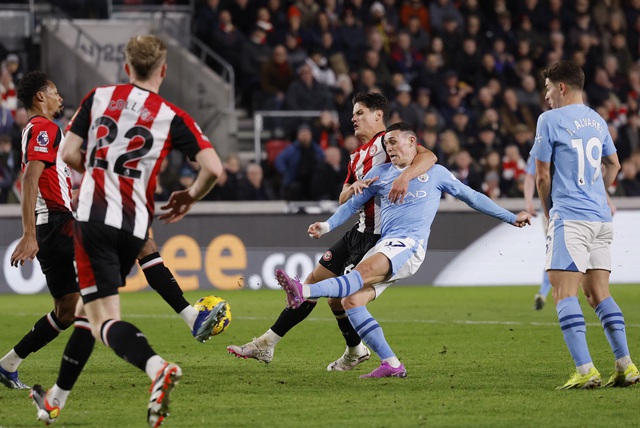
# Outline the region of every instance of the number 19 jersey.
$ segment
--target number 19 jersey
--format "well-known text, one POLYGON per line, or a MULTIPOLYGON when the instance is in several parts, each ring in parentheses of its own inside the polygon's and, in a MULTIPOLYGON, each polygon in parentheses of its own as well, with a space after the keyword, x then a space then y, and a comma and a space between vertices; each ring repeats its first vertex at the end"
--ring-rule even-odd
POLYGON ((552 182, 550 219, 558 218, 565 220, 600 221, 606 222, 613 221, 607 202, 601 168, 603 156, 609 156, 615 153, 616 149, 610 135, 607 124, 597 112, 585 105, 579 104, 572 104, 567 106, 550 110, 540 115, 537 125, 535 142, 530 154, 538 160, 552 163, 552 182))
POLYGON ((85 97, 68 127, 69 131, 85 139, 87 143, 85 165, 86 171, 81 185, 76 216, 79 222, 100 222, 113 227, 131 232, 136 237, 145 239, 155 209, 153 196, 158 172, 163 160, 172 148, 176 148, 193 160, 200 150, 213 147, 192 118, 182 110, 166 101, 159 95, 130 84, 95 88, 85 97))

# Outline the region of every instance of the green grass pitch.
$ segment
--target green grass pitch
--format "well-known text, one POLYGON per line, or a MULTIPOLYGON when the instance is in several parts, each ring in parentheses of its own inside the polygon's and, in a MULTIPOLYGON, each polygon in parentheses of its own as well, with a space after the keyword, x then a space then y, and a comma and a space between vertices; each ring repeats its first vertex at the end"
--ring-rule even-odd
MULTIPOLYGON (((638 424, 637 405, 640 385, 624 389, 601 389, 586 391, 555 391, 575 369, 558 327, 553 302, 540 311, 533 311, 534 287, 483 287, 441 288, 419 286, 411 287, 392 287, 368 307, 384 329, 386 338, 409 372, 406 379, 361 380, 357 377, 380 364, 375 356, 352 372, 326 372, 326 365, 342 354, 345 345, 324 299, 307 320, 292 331, 278 344, 272 364, 266 365, 253 360, 236 359, 225 351, 228 344, 243 344, 268 329, 284 306, 283 291, 202 291, 186 293, 191 303, 206 294, 217 294, 229 300, 234 317, 227 331, 202 345, 194 340, 181 319, 153 292, 122 294, 123 319, 136 323, 160 355, 181 365, 185 376, 172 395, 171 414, 164 427, 349 427, 543 427, 634 426, 638 424)), ((145 374, 122 361, 104 346, 99 344, 55 425, 61 427, 145 427, 149 382, 145 374)), ((52 304, 49 295, 0 295, 0 354, 7 352, 52 304)), ((21 380, 27 384, 42 383, 47 389, 55 382, 61 354, 69 334, 65 332, 56 340, 26 360, 20 367, 21 380)), ((13 391, 0 386, 0 428, 39 426, 27 391, 13 391)), ((625 314, 632 358, 640 363, 640 285, 613 286, 611 291, 625 314)), ((592 358, 605 381, 613 368, 613 357, 594 312, 581 297, 592 358)))

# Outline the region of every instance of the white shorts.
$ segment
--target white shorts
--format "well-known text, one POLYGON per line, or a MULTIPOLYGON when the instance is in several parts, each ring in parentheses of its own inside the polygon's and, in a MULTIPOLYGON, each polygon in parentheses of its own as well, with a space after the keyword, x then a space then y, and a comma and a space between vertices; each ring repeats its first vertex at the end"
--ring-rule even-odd
POLYGON ((545 270, 552 270, 571 271, 584 273, 590 269, 611 270, 611 246, 613 238, 613 226, 611 222, 578 221, 572 220, 550 220, 546 241, 546 257, 545 270))
POLYGON ((390 285, 399 280, 410 277, 415 274, 423 262, 425 257, 425 251, 422 243, 409 238, 397 239, 389 238, 391 239, 382 239, 372 248, 367 252, 363 258, 364 260, 377 253, 382 253, 391 261, 391 277, 386 281, 374 285, 374 289, 376 293, 376 298, 390 285))

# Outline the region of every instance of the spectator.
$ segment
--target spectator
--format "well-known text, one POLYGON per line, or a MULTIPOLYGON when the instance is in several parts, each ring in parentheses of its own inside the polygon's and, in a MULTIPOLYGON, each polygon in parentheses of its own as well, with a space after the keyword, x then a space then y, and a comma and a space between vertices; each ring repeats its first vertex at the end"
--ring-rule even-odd
POLYGON ((313 80, 318 83, 329 88, 335 87, 337 78, 335 73, 329 66, 328 60, 320 50, 313 50, 308 58, 306 59, 305 64, 309 66, 312 71, 313 80))
POLYGON ((350 95, 354 91, 350 90, 348 94, 346 90, 342 88, 336 88, 334 92, 333 109, 337 112, 338 118, 338 124, 341 135, 346 136, 353 133, 353 128, 351 120, 353 112, 352 111, 353 108, 350 95))
POLYGON ((455 51, 451 59, 451 64, 453 69, 458 71, 460 81, 464 82, 468 85, 473 85, 476 80, 476 71, 481 67, 481 57, 475 39, 467 37, 462 42, 462 49, 458 51, 455 51))
POLYGON ((343 47, 345 56, 350 70, 355 70, 358 68, 360 59, 363 53, 366 48, 367 42, 362 25, 355 17, 352 9, 348 8, 344 10, 342 26, 337 31, 337 35, 338 43, 343 47))
POLYGON ((438 154, 438 163, 439 163, 448 168, 452 168, 453 162, 456 156, 460 150, 460 142, 455 132, 451 130, 446 130, 440 134, 439 139, 440 152, 438 154))
POLYGON ((244 41, 243 52, 240 61, 240 76, 242 79, 242 96, 244 101, 244 105, 252 112, 254 108, 254 94, 260 87, 261 76, 260 76, 263 65, 268 61, 271 56, 271 48, 266 42, 266 33, 263 28, 256 26, 253 30, 249 39, 244 41))
POLYGON ((430 36, 428 32, 422 27, 420 19, 418 16, 411 16, 406 27, 409 34, 411 38, 411 47, 421 54, 423 56, 427 54, 430 44, 430 36))
POLYGON ((500 143, 497 137, 497 132, 490 126, 483 126, 479 131, 477 140, 474 144, 469 146, 469 151, 474 159, 481 159, 493 151, 501 151, 500 143))
POLYGON ((234 69, 238 70, 242 56, 242 50, 245 38, 243 34, 233 23, 231 13, 227 10, 222 10, 219 15, 219 21, 218 26, 213 28, 211 39, 211 43, 210 47, 227 61, 234 69))
POLYGON ((620 161, 624 161, 630 157, 632 153, 640 150, 640 117, 637 108, 635 111, 630 111, 628 118, 627 123, 620 127, 619 132, 619 138, 615 143, 620 161))
POLYGON ((26 109, 20 106, 15 113, 14 121, 9 134, 10 135, 13 149, 20 153, 22 152, 21 142, 22 140, 22 132, 24 128, 28 123, 29 119, 26 109))
POLYGON ((420 110, 416 103, 412 101, 411 90, 411 86, 405 83, 396 88, 397 94, 395 98, 390 104, 390 110, 398 112, 403 121, 411 124, 414 129, 418 128, 421 121, 420 110))
POLYGON ((453 164, 451 171, 456 177, 460 181, 473 189, 482 193, 482 186, 484 175, 480 166, 476 163, 467 150, 461 149, 455 156, 453 160, 453 164))
POLYGON ((411 37, 409 33, 405 31, 400 31, 397 36, 397 41, 391 52, 391 58, 394 70, 403 74, 407 82, 412 82, 418 74, 423 58, 422 54, 411 46, 411 37))
POLYGON ((318 121, 317 132, 317 140, 321 149, 326 153, 326 149, 330 147, 341 147, 343 144, 343 137, 339 127, 337 118, 331 111, 323 111, 318 121))
POLYGON ((255 26, 256 20, 256 13, 255 2, 248 0, 234 0, 227 6, 231 15, 234 24, 244 35, 248 35, 253 27, 255 26))
POLYGON ((431 27, 429 14, 428 10, 420 0, 404 0, 400 10, 400 21, 403 27, 411 27, 410 23, 412 18, 416 18, 421 28, 427 33, 431 33, 431 27))
MULTIPOLYGON (((18 104, 16 89, 13 81, 13 77, 8 67, 3 66, 0 70, 0 97, 2 100, 3 107, 7 109, 15 116, 18 104)), ((16 54, 11 54, 7 57, 11 56, 16 54)))
POLYGON ((514 144, 510 144, 505 147, 502 164, 501 191, 504 195, 514 191, 513 188, 517 186, 518 180, 521 176, 524 177, 526 173, 526 163, 520 154, 518 147, 514 144))
POLYGON ((453 115, 451 127, 458 137, 461 142, 462 147, 472 146, 475 144, 477 137, 477 132, 469 115, 471 112, 464 107, 459 107, 457 111, 453 115))
POLYGON ((266 7, 269 13, 270 21, 274 28, 274 45, 282 41, 278 36, 285 33, 287 28, 288 24, 287 16, 283 9, 281 0, 267 0, 266 7))
POLYGON ((286 148, 279 154, 275 161, 275 167, 281 176, 281 192, 284 199, 297 201, 302 200, 311 200, 312 196, 310 187, 311 183, 312 174, 316 166, 324 159, 324 155, 321 149, 312 138, 312 131, 308 124, 303 124, 298 127, 297 138, 286 148))
POLYGON ((331 104, 330 92, 328 87, 316 81, 313 76, 311 67, 305 63, 298 69, 298 78, 291 83, 288 88, 285 97, 285 105, 287 110, 299 111, 318 110, 324 110, 330 108, 331 104))
POLYGON ((516 126, 521 124, 526 125, 531 132, 535 132, 536 123, 536 119, 527 105, 518 103, 517 95, 514 89, 508 88, 503 92, 503 103, 499 110, 500 117, 503 128, 503 132, 508 136, 513 136, 515 132, 516 126))
POLYGON ((14 86, 17 86, 19 82, 23 77, 23 73, 20 66, 20 56, 14 53, 12 53, 7 55, 4 64, 8 72, 11 76, 14 86))
POLYGON ((518 103, 529 107, 534 117, 537 118, 541 112, 541 108, 540 106, 543 99, 540 92, 538 91, 535 78, 531 75, 527 75, 522 77, 520 85, 515 89, 518 103))
POLYGON ((9 109, 4 107, 4 102, 2 98, 0 98, 0 135, 5 135, 3 134, 9 135, 14 123, 14 119, 12 114, 9 109))
POLYGON ((306 60, 308 56, 307 51, 301 46, 299 38, 293 33, 287 32, 285 36, 285 47, 287 52, 287 56, 289 64, 292 70, 297 70, 306 60))
POLYGON ((219 25, 220 0, 207 0, 197 12, 195 24, 195 34, 197 38, 207 45, 212 46, 213 41, 211 39, 212 34, 211 30, 219 25))
MULTIPOLYGON (((266 110, 283 110, 285 102, 285 95, 290 85, 294 78, 294 74, 292 69, 288 62, 287 51, 283 45, 277 45, 274 48, 270 59, 263 64, 261 69, 260 78, 261 93, 257 105, 266 110)), ((265 127, 271 129, 280 128, 284 127, 282 121, 278 119, 265 123, 265 127)))
POLYGON ((320 10, 320 6, 313 0, 298 0, 295 2, 295 6, 300 13, 301 27, 306 29, 310 29, 313 25, 320 10))
POLYGON ((380 86, 385 90, 389 89, 391 86, 391 74, 388 67, 386 63, 381 60, 379 52, 373 49, 368 49, 365 53, 363 63, 363 67, 369 69, 373 71, 376 77, 376 84, 380 86))
POLYGON ((262 167, 255 163, 249 163, 246 168, 246 175, 240 182, 238 190, 237 200, 264 201, 276 199, 275 193, 268 182, 264 179, 262 167))
POLYGON ((527 159, 529 155, 531 149, 533 145, 533 139, 535 132, 533 131, 527 126, 523 124, 520 124, 515 126, 513 133, 509 141, 510 141, 517 146, 521 156, 523 159, 527 159))
POLYGON ((463 16, 453 3, 453 0, 433 0, 429 6, 429 15, 431 31, 437 33, 442 31, 445 19, 453 19, 461 28, 464 24, 463 16))
POLYGON ((627 159, 621 163, 621 170, 618 179, 617 188, 615 194, 617 196, 640 196, 640 181, 638 178, 638 170, 634 162, 629 159, 627 159))
POLYGON ((334 201, 338 199, 342 190, 347 173, 347 169, 343 168, 343 164, 341 160, 341 150, 337 147, 328 147, 325 151, 324 162, 319 162, 315 168, 311 179, 310 192, 314 200, 329 200, 334 201))

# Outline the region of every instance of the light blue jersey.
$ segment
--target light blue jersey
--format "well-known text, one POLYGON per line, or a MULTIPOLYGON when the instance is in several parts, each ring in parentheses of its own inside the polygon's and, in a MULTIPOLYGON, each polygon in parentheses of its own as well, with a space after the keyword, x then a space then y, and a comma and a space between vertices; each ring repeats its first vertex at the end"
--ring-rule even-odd
POLYGON ((525 170, 526 174, 535 176, 536 174, 536 164, 534 156, 530 155, 527 161, 527 164, 525 170))
POLYGON ((351 215, 355 213, 373 196, 379 196, 381 205, 381 240, 387 238, 410 238, 422 243, 425 248, 430 232, 430 228, 440 203, 442 192, 445 192, 465 202, 471 207, 508 223, 515 223, 516 215, 497 205, 486 196, 461 183, 449 170, 440 165, 435 165, 426 173, 410 181, 408 191, 402 204, 391 204, 388 197, 393 182, 403 171, 390 163, 374 167, 364 178, 368 179, 379 176, 378 180, 373 183, 359 195, 355 195, 348 201, 339 207, 335 214, 327 220, 331 230, 345 222, 351 215))
POLYGON ((538 119, 535 142, 530 154, 540 161, 553 163, 550 219, 611 222, 612 218, 607 202, 601 168, 602 157, 614 154, 616 150, 604 119, 592 109, 583 104, 573 104, 545 112, 538 119))

